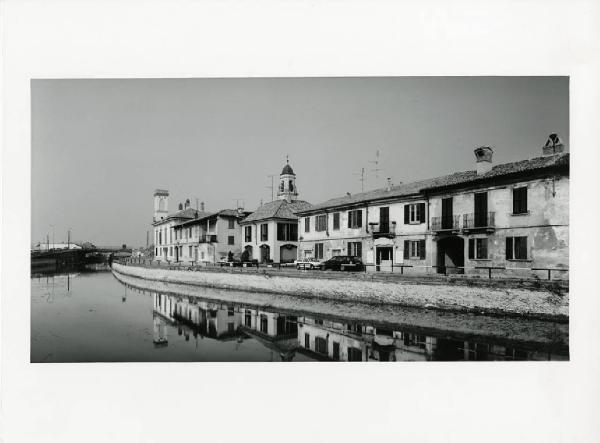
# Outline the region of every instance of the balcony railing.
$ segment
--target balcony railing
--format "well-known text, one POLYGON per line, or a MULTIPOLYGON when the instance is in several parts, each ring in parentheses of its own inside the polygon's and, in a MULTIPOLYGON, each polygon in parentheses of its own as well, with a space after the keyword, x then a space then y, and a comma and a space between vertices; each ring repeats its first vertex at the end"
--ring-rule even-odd
POLYGON ((432 217, 431 226, 432 231, 443 231, 460 230, 460 215, 454 215, 452 216, 432 217))
POLYGON ((217 241, 217 235, 212 235, 208 234, 210 235, 201 235, 198 242, 201 243, 216 243, 217 241))
POLYGON ((373 238, 386 237, 390 237, 390 238, 395 236, 396 226, 395 221, 390 223, 370 223, 370 227, 373 238))
POLYGON ((463 215, 463 229, 476 229, 480 228, 489 229, 495 227, 495 212, 482 212, 480 213, 472 213, 463 215))

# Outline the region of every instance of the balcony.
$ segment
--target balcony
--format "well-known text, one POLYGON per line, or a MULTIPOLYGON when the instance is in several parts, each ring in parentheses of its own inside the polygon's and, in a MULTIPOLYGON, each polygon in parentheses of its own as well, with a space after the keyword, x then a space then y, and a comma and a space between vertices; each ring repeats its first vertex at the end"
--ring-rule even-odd
POLYGON ((495 230, 495 212, 482 212, 480 213, 472 213, 463 215, 463 231, 483 230, 487 231, 491 231, 495 230))
POLYGON ((369 223, 373 239, 381 238, 381 237, 385 238, 389 238, 391 239, 395 237, 396 225, 395 221, 390 223, 369 223))
POLYGON ((199 238, 199 243, 217 243, 217 235, 209 234, 207 235, 201 235, 199 238))
POLYGON ((460 227, 460 215, 455 215, 453 216, 432 217, 431 222, 431 227, 432 231, 439 233, 450 232, 455 231, 459 231, 460 227))

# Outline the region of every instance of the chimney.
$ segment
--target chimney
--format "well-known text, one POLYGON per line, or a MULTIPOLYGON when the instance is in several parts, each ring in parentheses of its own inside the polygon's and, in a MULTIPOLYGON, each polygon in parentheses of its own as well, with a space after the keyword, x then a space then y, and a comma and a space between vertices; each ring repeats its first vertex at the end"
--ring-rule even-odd
POLYGON ((556 133, 551 133, 543 147, 543 156, 547 156, 556 154, 564 152, 564 145, 561 140, 556 133))
POLYGON ((179 203, 178 208, 179 210, 183 210, 183 204, 181 203, 179 203))
POLYGON ((243 212, 243 208, 239 207, 238 206, 237 211, 238 215, 242 216, 244 211, 243 212))
POLYGON ((200 211, 203 212, 205 211, 205 206, 204 202, 201 202, 200 205, 200 211))
POLYGON ((188 199, 186 199, 185 203, 184 208, 187 209, 190 207, 190 200, 188 199))
POLYGON ((391 179, 389 176, 387 179, 387 184, 386 191, 390 191, 392 186, 391 179))
POLYGON ((345 194, 349 197, 352 195, 350 194, 352 193, 348 192, 345 194))
POLYGON ((492 159, 493 151, 491 147, 487 146, 482 146, 475 149, 474 152, 476 157, 477 175, 484 174, 488 172, 492 169, 492 159))

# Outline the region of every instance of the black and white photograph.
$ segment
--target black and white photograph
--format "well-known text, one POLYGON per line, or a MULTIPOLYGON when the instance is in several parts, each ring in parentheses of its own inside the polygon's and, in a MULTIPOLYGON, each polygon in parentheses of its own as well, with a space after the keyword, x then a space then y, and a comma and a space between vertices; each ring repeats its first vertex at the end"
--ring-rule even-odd
POLYGON ((567 77, 366 77, 362 78, 300 78, 108 80, 32 80, 32 240, 31 265, 31 362, 172 361, 460 361, 569 360, 569 82, 567 77))
POLYGON ((586 443, 600 440, 600 300, 597 284, 600 216, 598 127, 600 106, 600 3, 593 0, 390 1, 232 0, 2 0, 0 10, 0 443, 165 443, 185 441, 244 442, 469 442, 586 443))

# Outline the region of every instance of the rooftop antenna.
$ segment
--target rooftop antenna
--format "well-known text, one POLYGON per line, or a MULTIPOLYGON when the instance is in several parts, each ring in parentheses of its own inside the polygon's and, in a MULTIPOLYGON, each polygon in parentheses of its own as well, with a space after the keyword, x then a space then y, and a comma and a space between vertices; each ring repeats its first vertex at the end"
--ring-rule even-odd
POLYGON ((361 172, 359 173, 352 173, 354 174, 352 175, 359 176, 361 177, 357 179, 360 181, 361 181, 361 192, 364 192, 365 173, 365 172, 365 167, 361 168, 361 172))
POLYGON ((375 167, 371 172, 375 172, 376 174, 376 180, 380 179, 379 178, 379 171, 381 171, 380 167, 379 169, 379 162, 380 152, 379 148, 376 152, 376 157, 374 161, 369 161, 369 163, 373 163, 375 167))
POLYGON ((243 208, 244 204, 244 200, 242 199, 231 199, 236 202, 236 206, 235 208, 236 210, 242 208, 243 208), (240 201, 242 202, 242 206, 240 208, 240 201))
POLYGON ((271 201, 274 201, 274 175, 270 174, 272 175, 268 175, 266 176, 271 178, 271 184, 270 186, 266 186, 267 189, 271 189, 271 201))

